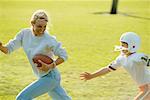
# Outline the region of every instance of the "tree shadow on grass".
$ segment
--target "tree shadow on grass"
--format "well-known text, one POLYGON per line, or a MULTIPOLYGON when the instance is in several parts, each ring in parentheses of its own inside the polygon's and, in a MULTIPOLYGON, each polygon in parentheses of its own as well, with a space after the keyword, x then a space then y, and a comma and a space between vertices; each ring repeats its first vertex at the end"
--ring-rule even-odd
MULTIPOLYGON (((118 12, 117 15, 122 15, 125 16, 135 18, 147 20, 150 20, 150 18, 146 17, 139 16, 126 13, 122 12, 118 12)), ((95 12, 92 14, 99 15, 115 15, 117 14, 110 14, 110 12, 95 12)))

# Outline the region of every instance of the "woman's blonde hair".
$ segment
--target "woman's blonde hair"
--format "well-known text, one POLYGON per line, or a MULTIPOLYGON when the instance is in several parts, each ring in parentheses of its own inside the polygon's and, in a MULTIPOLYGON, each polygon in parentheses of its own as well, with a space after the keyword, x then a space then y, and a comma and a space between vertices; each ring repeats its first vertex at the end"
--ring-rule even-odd
POLYGON ((38 19, 46 19, 44 20, 48 22, 48 16, 46 12, 47 11, 42 10, 38 10, 34 12, 32 16, 30 21, 31 23, 35 23, 38 19))

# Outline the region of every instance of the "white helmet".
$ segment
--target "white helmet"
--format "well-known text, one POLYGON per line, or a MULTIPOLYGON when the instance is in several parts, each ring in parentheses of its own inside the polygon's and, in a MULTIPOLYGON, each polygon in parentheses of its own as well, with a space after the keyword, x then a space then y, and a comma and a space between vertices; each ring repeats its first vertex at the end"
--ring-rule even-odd
POLYGON ((132 32, 125 32, 127 33, 123 33, 120 38, 120 42, 126 42, 128 44, 128 48, 127 48, 129 52, 133 53, 137 51, 140 47, 140 41, 141 43, 140 38, 136 33, 132 32))

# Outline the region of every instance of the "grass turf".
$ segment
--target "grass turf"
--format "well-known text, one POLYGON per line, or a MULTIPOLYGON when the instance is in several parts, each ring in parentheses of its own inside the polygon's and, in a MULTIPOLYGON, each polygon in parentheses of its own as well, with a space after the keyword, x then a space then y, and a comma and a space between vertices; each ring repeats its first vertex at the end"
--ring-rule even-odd
MULTIPOLYGON (((128 31, 132 31, 136 32, 141 36, 142 40, 142 46, 140 51, 145 53, 150 54, 149 28, 149 8, 148 10, 149 0, 125 0, 119 1, 119 14, 115 15, 109 15, 108 13, 111 7, 111 0, 79 1, 81 0, 73 1, 75 0, 67 1, 46 1, 48 0, 40 1, 41 0, 35 1, 36 0, 26 1, 23 0, 19 1, 16 0, 12 1, 8 1, 0 0, 0 39, 3 43, 7 43, 11 38, 13 38, 20 29, 26 27, 30 27, 29 21, 32 14, 35 10, 40 9, 45 9, 51 16, 53 26, 50 29, 51 34, 56 35, 57 39, 61 41, 65 47, 68 53, 69 57, 68 61, 58 67, 62 75, 62 84, 65 88, 68 94, 72 96, 73 100, 121 100, 132 99, 136 95, 137 91, 137 87, 128 74, 122 69, 99 78, 97 78, 87 82, 80 81, 79 75, 81 72, 86 71, 92 72, 106 65, 114 59, 119 54, 113 52, 114 45, 119 44, 119 38, 122 33, 128 31)), ((10 55, 5 55, 1 53, 0 54, 0 100, 14 100, 16 95, 26 86, 36 79, 32 73, 31 68, 25 55, 21 48, 10 55)), ((48 96, 46 95, 37 98, 40 100, 48 100, 48 96)))

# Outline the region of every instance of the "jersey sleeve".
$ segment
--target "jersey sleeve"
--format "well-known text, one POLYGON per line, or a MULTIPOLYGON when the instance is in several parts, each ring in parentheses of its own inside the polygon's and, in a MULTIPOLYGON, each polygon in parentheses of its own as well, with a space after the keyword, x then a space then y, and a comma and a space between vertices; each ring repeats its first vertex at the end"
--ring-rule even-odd
POLYGON ((114 71, 120 67, 121 67, 121 58, 123 57, 119 56, 117 58, 108 65, 108 68, 113 71, 114 71))
POLYGON ((9 54, 22 46, 22 45, 23 31, 20 31, 17 35, 6 44, 6 46, 8 49, 8 54, 9 54))
POLYGON ((65 61, 69 58, 68 57, 66 50, 62 47, 62 45, 60 41, 59 43, 53 35, 51 38, 52 41, 50 42, 53 43, 48 46, 51 46, 52 44, 52 50, 55 56, 57 56, 61 58, 65 61))

